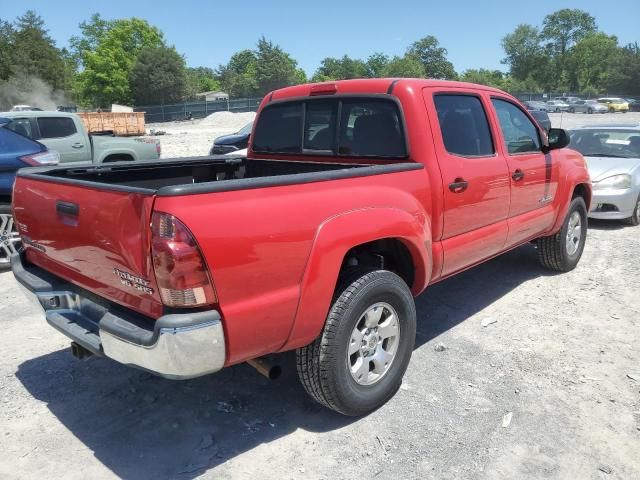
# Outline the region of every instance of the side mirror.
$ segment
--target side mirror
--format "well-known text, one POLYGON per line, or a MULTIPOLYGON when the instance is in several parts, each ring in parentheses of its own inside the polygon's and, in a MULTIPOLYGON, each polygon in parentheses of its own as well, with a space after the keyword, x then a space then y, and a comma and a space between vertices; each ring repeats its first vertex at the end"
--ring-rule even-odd
POLYGON ((547 149, 550 150, 563 148, 569 145, 570 141, 569 135, 567 134, 566 130, 557 128, 551 128, 548 133, 548 145, 547 149))

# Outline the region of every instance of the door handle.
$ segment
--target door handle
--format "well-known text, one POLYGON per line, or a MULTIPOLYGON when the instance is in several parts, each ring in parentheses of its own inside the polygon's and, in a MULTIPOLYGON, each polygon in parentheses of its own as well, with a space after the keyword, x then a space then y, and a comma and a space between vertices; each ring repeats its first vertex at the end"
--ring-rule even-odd
POLYGON ((56 202, 56 210, 58 213, 73 216, 79 216, 79 205, 72 202, 60 201, 60 200, 56 202))
POLYGON ((462 178, 456 178, 453 182, 449 184, 449 189, 454 193, 461 193, 465 191, 468 187, 468 182, 466 181, 462 178))
POLYGON ((520 169, 517 169, 512 175, 512 179, 515 181, 519 181, 523 179, 525 177, 525 173, 520 169))
POLYGON ((72 148, 77 149, 83 148, 84 146, 84 144, 77 142, 78 143, 71 144, 72 148))

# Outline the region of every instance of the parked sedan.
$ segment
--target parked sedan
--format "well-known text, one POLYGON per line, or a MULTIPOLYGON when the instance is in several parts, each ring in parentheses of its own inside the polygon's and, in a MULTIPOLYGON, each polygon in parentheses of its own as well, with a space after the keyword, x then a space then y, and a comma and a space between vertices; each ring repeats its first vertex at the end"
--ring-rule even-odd
POLYGON ((236 133, 217 137, 214 141, 209 153, 210 155, 229 154, 233 154, 240 150, 247 148, 250 135, 252 130, 253 122, 250 122, 236 133))
POLYGON ((546 102, 540 101, 525 101, 524 104, 528 110, 533 111, 533 110, 544 111, 548 111, 548 106, 546 102))
POLYGON ((570 131, 570 147, 582 153, 586 160, 593 185, 592 211, 588 215, 593 218, 623 220, 632 225, 640 225, 640 125, 636 124, 626 125, 598 125, 583 127, 570 131))
POLYGON ((599 104, 600 103, 608 105, 609 112, 613 113, 618 112, 627 113, 629 110, 629 105, 627 101, 621 98, 617 97, 604 97, 598 99, 599 104))
POLYGON ((589 114, 598 113, 606 113, 610 110, 606 104, 599 103, 595 100, 580 100, 570 104, 569 111, 571 113, 585 113, 589 114))
POLYGON ((19 236, 13 221, 11 209, 11 198, 13 185, 17 170, 24 167, 58 164, 59 156, 56 152, 48 151, 44 145, 5 128, 11 120, 4 118, 0 118, 0 270, 8 269, 9 265, 10 255, 16 251, 19 243, 19 236))
POLYGON ((570 107, 569 104, 559 100, 551 100, 547 102, 547 110, 551 112, 568 112, 570 107))

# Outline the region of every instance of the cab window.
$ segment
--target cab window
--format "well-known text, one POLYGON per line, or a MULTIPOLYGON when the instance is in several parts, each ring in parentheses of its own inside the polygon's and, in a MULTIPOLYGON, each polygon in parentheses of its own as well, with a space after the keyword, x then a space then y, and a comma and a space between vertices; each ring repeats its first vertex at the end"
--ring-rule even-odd
POLYGON ((541 151, 541 145, 538 128, 520 108, 507 101, 494 98, 492 101, 497 114, 504 139, 505 145, 509 154, 531 153, 541 151))
POLYGON ((448 94, 437 94, 434 99, 445 148, 450 154, 467 157, 475 157, 492 156, 495 152, 486 114, 480 99, 472 95, 448 94))
POLYGON ((13 118, 10 123, 5 127, 21 135, 32 139, 34 138, 34 134, 30 120, 27 118, 13 118))
POLYGON ((50 138, 59 138, 71 136, 77 132, 73 119, 66 117, 39 117, 37 121, 40 132, 41 138, 45 139, 50 138))

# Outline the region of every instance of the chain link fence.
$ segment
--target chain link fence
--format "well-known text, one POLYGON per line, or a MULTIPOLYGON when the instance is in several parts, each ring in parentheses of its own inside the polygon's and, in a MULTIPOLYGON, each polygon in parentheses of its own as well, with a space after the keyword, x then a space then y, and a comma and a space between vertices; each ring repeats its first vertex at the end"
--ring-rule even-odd
POLYGON ((258 97, 254 98, 247 98, 224 100, 193 102, 188 102, 171 105, 135 106, 133 111, 145 113, 145 123, 156 123, 189 119, 196 119, 203 118, 215 112, 222 111, 230 111, 235 113, 256 111, 263 97, 258 97))

